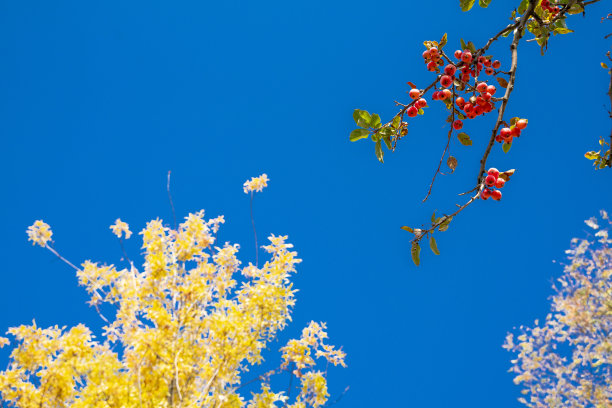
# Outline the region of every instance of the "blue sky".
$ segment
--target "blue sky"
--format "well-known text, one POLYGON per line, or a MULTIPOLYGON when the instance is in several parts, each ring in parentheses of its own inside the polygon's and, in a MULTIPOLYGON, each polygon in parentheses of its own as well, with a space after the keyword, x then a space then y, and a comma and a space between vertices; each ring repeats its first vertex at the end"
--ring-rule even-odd
MULTIPOLYGON (((260 241, 270 233, 287 234, 304 260, 295 281, 299 290, 293 325, 286 332, 294 337, 309 320, 327 321, 332 343, 344 345, 350 367, 331 371, 330 382, 333 397, 349 385, 351 389, 337 406, 518 407, 519 390, 508 371, 511 355, 501 348, 507 330, 546 316, 551 283, 557 276, 570 238, 587 234, 583 220, 611 205, 610 170, 595 172, 583 152, 597 148, 597 137, 609 135, 607 73, 599 66, 611 44, 602 38, 612 27, 599 21, 609 11, 601 4, 592 5, 586 17, 573 16, 569 23, 575 34, 554 37, 544 58, 534 42, 520 44, 518 80, 507 114, 529 118, 529 126, 507 156, 496 145, 488 163, 501 169, 516 168, 517 172, 504 189, 502 202, 476 202, 438 236, 439 258, 424 247, 420 269, 410 262, 410 235, 399 226, 426 223, 434 209, 443 214, 462 201, 455 194, 471 188, 493 121, 492 114, 465 124, 475 144, 466 148, 454 140, 450 152, 460 160, 455 174, 439 178, 429 202, 421 204, 446 140, 443 107, 433 102, 425 115, 411 120, 410 133, 383 165, 376 161, 372 142, 349 143, 353 108, 366 109, 388 119, 394 112, 393 99, 406 100, 407 80, 425 87, 432 79, 421 60, 424 40, 437 40, 447 31, 452 51, 463 37, 479 46, 506 24, 514 2, 495 0, 488 9, 461 13, 457 1, 424 2, 400 1, 238 1, 40 1, 0 2, 0 112, 3 232, 0 295, 0 329, 36 320, 41 325, 100 324, 72 270, 44 250, 30 246, 24 233, 28 225, 41 217, 52 226, 57 249, 76 264, 86 259, 118 263, 122 252, 108 227, 118 216, 138 231, 155 216, 172 221, 165 188, 167 171, 171 170, 174 203, 179 217, 203 208, 211 218, 223 213, 227 220, 219 239, 241 244, 243 262, 254 259, 248 197, 241 191, 244 180, 266 172, 271 186, 255 198, 255 214, 260 241)), ((508 38, 491 49, 506 69, 509 65, 508 38)), ((130 240, 128 252, 139 254, 138 241, 130 240)), ((0 351, 0 366, 7 361, 7 349, 0 351)))

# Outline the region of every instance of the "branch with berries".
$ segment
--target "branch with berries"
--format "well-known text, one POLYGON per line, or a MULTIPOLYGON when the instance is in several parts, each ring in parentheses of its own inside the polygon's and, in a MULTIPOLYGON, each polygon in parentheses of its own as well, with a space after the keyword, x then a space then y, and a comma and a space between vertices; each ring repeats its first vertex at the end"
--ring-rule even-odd
MULTIPOLYGON (((441 171, 443 160, 448 156, 446 163, 452 174, 457 165, 457 159, 450 154, 450 143, 455 133, 461 145, 469 146, 473 144, 469 135, 462 131, 465 121, 472 120, 497 110, 497 117, 480 163, 475 186, 461 195, 476 193, 452 213, 438 217, 434 214, 428 227, 414 228, 406 226, 401 228, 414 234, 411 251, 415 265, 420 265, 420 245, 423 238, 428 238, 431 249, 437 256, 439 252, 433 234, 437 231, 445 231, 454 217, 478 199, 486 200, 490 198, 497 201, 502 199, 501 189, 516 170, 501 171, 491 168, 485 172, 488 158, 496 142, 501 144, 502 152, 508 153, 513 144, 527 126, 527 119, 514 117, 506 121, 504 117, 510 96, 515 86, 518 61, 518 46, 525 33, 529 32, 535 36, 531 39, 540 45, 542 54, 546 51, 550 35, 572 33, 565 23, 567 15, 584 13, 585 6, 596 1, 587 2, 572 0, 552 3, 548 0, 522 0, 511 16, 513 22, 495 34, 480 48, 461 39, 461 48, 448 55, 444 48, 447 44, 447 33, 438 41, 424 41, 426 49, 422 54, 427 70, 436 73, 435 79, 422 90, 411 82, 407 84, 412 88, 408 92, 411 101, 407 103, 395 102, 400 109, 389 121, 383 124, 379 115, 358 109, 354 110, 353 118, 359 128, 352 131, 349 138, 353 142, 370 137, 375 144, 375 156, 383 164, 384 154, 383 143, 389 151, 394 152, 403 138, 408 134, 408 120, 425 114, 425 109, 429 107, 426 96, 431 90, 431 100, 442 102, 449 113, 446 121, 449 125, 447 142, 424 200, 430 197, 438 174, 446 174, 441 171), (512 40, 510 44, 511 62, 509 71, 503 71, 501 62, 486 53, 492 44, 512 33, 512 40), (493 78, 504 91, 503 96, 496 96, 497 87, 490 83, 493 78)), ((461 0, 461 8, 467 12, 474 4, 475 0, 461 0)), ((490 2, 479 1, 483 8, 490 2)), ((611 98, 612 102, 612 84, 611 80, 611 98)))

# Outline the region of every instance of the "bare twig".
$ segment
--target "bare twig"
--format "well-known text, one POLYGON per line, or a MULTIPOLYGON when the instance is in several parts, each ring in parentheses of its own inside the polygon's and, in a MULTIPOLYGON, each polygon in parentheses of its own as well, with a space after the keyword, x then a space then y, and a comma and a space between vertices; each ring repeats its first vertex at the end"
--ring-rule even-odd
POLYGON ((174 224, 174 229, 177 230, 177 220, 175 210, 170 190, 170 181, 171 171, 168 171, 167 180, 167 192, 172 212, 174 224))
POLYGON ((253 193, 251 190, 250 201, 250 215, 253 229, 254 233, 255 247, 256 261, 256 265, 254 266, 258 267, 258 247, 257 236, 254 218, 253 211, 253 193))
MULTIPOLYGON (((609 115, 612 120, 612 70, 609 71, 610 77, 610 81, 609 86, 608 93, 610 100, 611 105, 610 108, 609 115)), ((610 154, 608 158, 608 161, 607 165, 612 168, 612 133, 611 131, 610 138, 610 150, 611 148, 610 154)))

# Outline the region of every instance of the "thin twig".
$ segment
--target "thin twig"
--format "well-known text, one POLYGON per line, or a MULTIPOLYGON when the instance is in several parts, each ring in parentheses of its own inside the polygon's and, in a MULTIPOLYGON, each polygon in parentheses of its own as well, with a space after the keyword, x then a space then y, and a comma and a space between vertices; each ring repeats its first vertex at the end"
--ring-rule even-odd
POLYGON ((328 404, 327 404, 323 407, 328 407, 333 405, 339 402, 345 394, 349 391, 350 387, 351 386, 347 386, 343 392, 332 402, 328 404))
POLYGON ((177 230, 177 220, 175 210, 170 190, 170 183, 171 171, 168 171, 167 180, 167 192, 172 212, 174 224, 174 229, 177 230))
POLYGON ((254 266, 258 267, 258 245, 257 236, 254 218, 253 211, 253 193, 251 190, 250 201, 250 215, 253 229, 254 233, 255 247, 256 261, 256 265, 254 266))
MULTIPOLYGON (((610 82, 609 86, 608 93, 610 99, 611 105, 609 113, 610 118, 612 119, 612 70, 609 71, 610 77, 610 82)), ((608 166, 612 168, 612 133, 611 131, 610 138, 610 154, 608 158, 608 166)))
POLYGON ((435 180, 437 176, 440 172, 440 168, 448 150, 452 136, 454 122, 455 120, 455 110, 453 102, 455 99, 455 86, 453 86, 453 92, 451 98, 452 120, 450 124, 450 129, 449 127, 447 142, 445 148, 439 162, 438 166, 430 184, 427 194, 423 200, 424 203, 427 200, 431 193, 435 180))

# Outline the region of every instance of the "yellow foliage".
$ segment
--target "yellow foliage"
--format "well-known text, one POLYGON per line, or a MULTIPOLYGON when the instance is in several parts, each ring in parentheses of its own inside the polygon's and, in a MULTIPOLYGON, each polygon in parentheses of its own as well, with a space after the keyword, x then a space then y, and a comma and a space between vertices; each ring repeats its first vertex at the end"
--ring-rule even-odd
MULTIPOLYGON (((56 327, 41 329, 34 323, 9 329, 8 333, 14 338, 9 367, 0 373, 0 393, 4 401, 19 408, 58 407, 156 407, 274 407, 277 403, 295 407, 322 406, 328 398, 326 377, 316 367, 315 357, 344 366, 344 352, 322 342, 326 338, 325 325, 312 322, 297 340, 290 340, 282 350, 282 364, 274 373, 286 371, 301 378, 301 391, 290 405, 288 394, 272 392, 265 375, 259 393, 251 393, 248 400, 239 391, 245 372, 263 361, 262 352, 289 322, 296 295, 290 279, 300 261, 285 236, 271 236, 269 245, 263 247, 271 258, 259 268, 251 264, 243 268, 237 257, 238 245, 215 246, 215 235, 224 219, 220 217, 206 221, 202 211, 190 215, 174 231, 158 220, 151 220, 140 234, 143 240, 144 264, 140 270, 131 263, 123 269, 86 260, 77 271, 78 280, 91 296, 91 305, 113 304, 116 312, 104 328, 101 341, 96 340, 88 328, 81 325, 68 329, 56 327)), ((45 247, 52 233, 47 224, 38 221, 28 229, 29 240, 45 247)), ((247 191, 258 191, 266 185, 267 177, 263 176, 244 184, 247 191)), ((111 229, 118 237, 131 235, 128 225, 118 219, 111 229)), ((9 340, 0 336, 0 347, 9 344, 9 340)))

